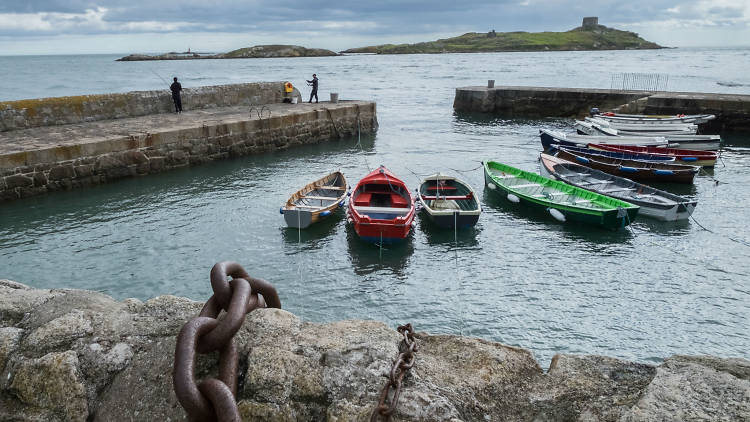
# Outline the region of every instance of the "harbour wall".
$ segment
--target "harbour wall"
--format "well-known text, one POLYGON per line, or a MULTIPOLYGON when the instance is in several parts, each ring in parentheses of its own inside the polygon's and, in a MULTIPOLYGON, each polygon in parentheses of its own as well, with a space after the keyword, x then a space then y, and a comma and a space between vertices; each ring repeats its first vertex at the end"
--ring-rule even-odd
MULTIPOLYGON (((229 86, 198 89, 208 94, 199 98, 203 108, 182 113, 150 114, 109 120, 105 119, 54 126, 33 127, 0 132, 0 202, 33 196, 47 192, 85 187, 124 178, 151 174, 222 159, 277 150, 339 138, 376 132, 378 126, 375 102, 345 101, 334 103, 302 104, 283 104, 280 92, 282 82, 236 86, 236 92, 229 86), (257 101, 274 101, 261 105, 217 106, 229 102, 242 104, 257 101), (220 92, 230 92, 232 100, 220 100, 220 92), (248 85, 254 85, 256 90, 246 90, 248 85)), ((65 104, 64 99, 45 99, 50 103, 61 104, 59 117, 23 122, 18 118, 18 124, 49 124, 53 121, 87 120, 90 116, 75 115, 76 104, 65 104)), ((146 110, 162 110, 162 105, 137 107, 127 113, 140 114, 146 110)), ((144 93, 115 94, 103 103, 132 95, 144 99, 144 93)), ((89 104, 94 119, 108 114, 89 104)), ((56 116, 50 109, 41 114, 56 116)))
MULTIPOLYGON (((750 419, 750 360, 704 356, 671 356, 658 365, 631 362, 604 356, 557 354, 545 371, 528 350, 476 338, 424 333, 414 326, 417 345, 413 367, 404 378, 394 416, 395 420, 448 422, 465 421, 737 421, 750 419)), ((160 296, 144 302, 132 298, 119 302, 99 292, 67 289, 36 289, 8 280, 0 280, 0 420, 55 421, 185 420, 187 415, 177 400, 172 384, 176 336, 185 322, 198 315, 203 304, 175 296, 160 296)), ((258 309, 247 315, 234 340, 239 353, 240 378, 236 398, 241 418, 247 421, 368 421, 397 355, 402 334, 377 321, 337 321, 324 324, 310 323, 282 309, 258 309)), ((199 355, 195 366, 198 378, 218 375, 217 354, 199 355)))
MULTIPOLYGON (((161 90, 45 98, 0 102, 0 132, 35 127, 72 124, 86 122, 117 119, 173 112, 174 108, 170 90, 161 90)), ((196 87, 183 89, 181 96, 184 109, 193 110, 245 105, 281 103, 285 95, 283 82, 263 82, 253 83, 196 87)), ((301 104, 301 94, 295 89, 293 93, 301 104)))
POLYGON ((702 128, 707 132, 750 132, 750 96, 707 93, 656 92, 596 89, 542 87, 498 86, 491 88, 479 86, 457 88, 454 100, 454 110, 458 112, 478 112, 516 118, 565 117, 581 117, 587 115, 592 107, 597 107, 603 111, 614 109, 623 112, 653 114, 694 114, 709 113, 718 117, 702 128))

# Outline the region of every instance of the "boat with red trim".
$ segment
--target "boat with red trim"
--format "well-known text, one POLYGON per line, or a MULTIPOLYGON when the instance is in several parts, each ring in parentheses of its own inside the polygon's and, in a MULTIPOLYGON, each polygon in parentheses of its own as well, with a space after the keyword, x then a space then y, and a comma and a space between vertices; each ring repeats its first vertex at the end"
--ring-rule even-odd
POLYGON ((422 209, 431 221, 443 228, 465 228, 474 226, 477 222, 482 211, 481 205, 472 187, 466 182, 452 176, 437 173, 433 175, 425 177, 417 190, 417 199, 422 205, 422 209))
POLYGON ((623 152, 656 155, 661 155, 675 157, 675 164, 683 164, 707 167, 714 167, 718 157, 716 152, 703 150, 694 150, 646 146, 624 145, 595 144, 588 144, 588 147, 598 150, 617 152, 623 152))
POLYGON ((399 179, 389 170, 382 165, 360 180, 352 191, 347 212, 348 219, 353 225, 358 236, 364 240, 375 243, 385 244, 401 241, 409 235, 415 215, 415 203, 405 183, 399 179))

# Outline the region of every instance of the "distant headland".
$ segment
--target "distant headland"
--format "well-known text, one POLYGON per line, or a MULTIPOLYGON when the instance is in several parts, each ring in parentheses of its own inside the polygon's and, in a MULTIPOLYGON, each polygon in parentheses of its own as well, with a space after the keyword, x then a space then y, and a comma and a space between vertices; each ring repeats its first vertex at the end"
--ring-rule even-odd
POLYGON ((654 43, 643 39, 633 32, 614 29, 598 24, 598 17, 584 17, 582 26, 566 32, 541 32, 537 33, 519 32, 510 32, 500 33, 493 30, 487 33, 467 33, 460 36, 435 41, 412 44, 389 44, 349 49, 341 53, 402 54, 437 53, 503 52, 512 51, 560 51, 583 50, 612 50, 655 49, 666 48, 654 43))
POLYGON ((180 53, 173 52, 157 55, 132 54, 116 60, 117 61, 136 61, 159 60, 181 60, 204 59, 256 58, 293 57, 311 57, 336 56, 340 54, 330 50, 313 48, 308 48, 292 45, 261 45, 251 47, 243 48, 224 53, 213 54, 209 53, 194 53, 189 51, 180 53))
POLYGON ((348 49, 339 53, 327 49, 309 48, 292 45, 262 45, 238 49, 225 53, 212 54, 208 53, 172 52, 158 55, 131 54, 116 61, 172 60, 247 58, 295 57, 318 57, 360 53, 379 54, 426 54, 449 53, 535 51, 616 50, 653 49, 666 48, 641 38, 637 33, 610 28, 599 24, 598 17, 585 17, 580 27, 564 32, 495 32, 481 33, 471 32, 456 37, 412 44, 388 44, 348 49))

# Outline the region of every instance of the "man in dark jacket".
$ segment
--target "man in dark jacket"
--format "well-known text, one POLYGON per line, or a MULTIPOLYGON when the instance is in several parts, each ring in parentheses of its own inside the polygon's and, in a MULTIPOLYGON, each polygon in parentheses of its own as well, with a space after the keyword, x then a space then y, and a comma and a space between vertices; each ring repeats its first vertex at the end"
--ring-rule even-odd
POLYGON ((317 93, 318 87, 318 79, 316 75, 317 74, 313 74, 313 79, 311 80, 306 80, 307 84, 312 84, 312 91, 310 97, 309 103, 311 103, 314 95, 317 104, 318 102, 318 97, 317 93))
POLYGON ((172 93, 172 97, 175 107, 175 113, 181 113, 182 109, 180 93, 182 89, 181 84, 177 81, 177 77, 174 77, 174 81, 172 85, 171 83, 170 89, 172 93))

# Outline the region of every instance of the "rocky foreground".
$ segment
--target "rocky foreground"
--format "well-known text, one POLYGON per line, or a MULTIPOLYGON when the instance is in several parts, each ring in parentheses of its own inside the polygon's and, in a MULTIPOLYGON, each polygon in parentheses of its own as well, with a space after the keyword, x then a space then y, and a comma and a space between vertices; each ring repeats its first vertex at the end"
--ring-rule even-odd
MULTIPOLYGON (((750 421, 750 360, 709 357, 673 356, 657 367, 600 356, 557 355, 546 373, 528 351, 479 339, 421 333, 417 336, 419 348, 414 369, 406 377, 394 421, 686 421, 750 421)), ((185 321, 196 315, 203 304, 182 298, 166 295, 143 302, 131 298, 120 302, 97 292, 62 289, 35 289, 10 281, 0 279, 0 420, 46 421, 121 420, 182 420, 187 419, 172 390, 172 369, 176 335, 185 321)), ((283 310, 263 309, 250 313, 236 338, 241 351, 239 408, 244 420, 287 421, 368 421, 398 349, 399 333, 381 323, 369 321, 344 321, 325 324, 308 323, 283 310)), ((197 363, 201 373, 216 374, 215 356, 206 356, 197 363)))

